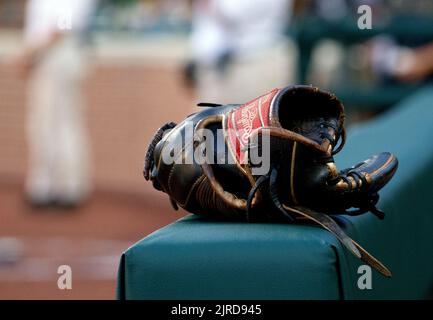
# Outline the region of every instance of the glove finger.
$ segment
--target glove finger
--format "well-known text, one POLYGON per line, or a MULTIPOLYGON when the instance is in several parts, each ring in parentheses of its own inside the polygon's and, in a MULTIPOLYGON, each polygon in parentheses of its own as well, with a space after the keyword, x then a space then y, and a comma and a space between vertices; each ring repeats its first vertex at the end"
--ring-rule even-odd
POLYGON ((336 188, 342 191, 348 191, 361 190, 370 194, 376 193, 378 191, 386 185, 396 172, 398 165, 398 159, 392 154, 387 152, 383 152, 372 157, 350 168, 341 171, 339 175, 338 183, 336 184, 336 188))
POLYGON ((143 175, 146 180, 150 180, 150 172, 152 167, 154 163, 154 159, 153 159, 155 147, 162 138, 165 132, 170 129, 174 128, 177 124, 173 122, 169 122, 164 125, 158 129, 154 135, 154 136, 148 147, 145 157, 145 159, 143 171, 143 175))

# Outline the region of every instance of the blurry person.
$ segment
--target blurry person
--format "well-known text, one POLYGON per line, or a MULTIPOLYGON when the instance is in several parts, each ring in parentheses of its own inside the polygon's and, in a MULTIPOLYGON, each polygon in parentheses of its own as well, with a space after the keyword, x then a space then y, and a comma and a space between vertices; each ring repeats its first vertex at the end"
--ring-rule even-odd
POLYGON ((250 100, 258 93, 286 85, 292 81, 295 73, 294 69, 293 44, 291 49, 285 33, 292 8, 292 0, 238 0, 234 1, 226 0, 194 0, 193 4, 191 45, 191 61, 185 69, 186 78, 195 82, 200 100, 215 101, 222 103, 231 103, 250 100))
POLYGON ((381 35, 370 41, 371 58, 373 69, 376 72, 403 82, 419 82, 427 79, 428 77, 433 75, 433 42, 419 47, 411 48, 399 45, 392 39, 394 38, 385 35, 381 35))
POLYGON ((30 203, 35 206, 45 206, 53 204, 69 207, 77 205, 87 197, 90 190, 87 137, 83 116, 82 82, 85 70, 84 52, 80 44, 80 35, 86 24, 96 2, 89 0, 28 0, 27 4, 24 31, 25 52, 20 60, 21 73, 28 79, 28 113, 27 124, 29 159, 29 165, 26 183, 26 195, 30 203))
POLYGON ((396 76, 400 81, 415 82, 422 81, 429 77, 433 75, 433 41, 432 43, 416 48, 406 50, 400 55, 399 60, 399 67, 396 71, 396 76))

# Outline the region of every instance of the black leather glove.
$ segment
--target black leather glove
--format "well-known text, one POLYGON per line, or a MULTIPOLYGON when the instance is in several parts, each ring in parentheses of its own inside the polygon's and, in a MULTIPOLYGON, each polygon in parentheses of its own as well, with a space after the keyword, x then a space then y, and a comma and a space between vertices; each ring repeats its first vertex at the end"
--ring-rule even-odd
POLYGON ((178 125, 170 123, 158 130, 147 151, 144 170, 145 179, 152 181, 155 188, 168 194, 175 207, 180 206, 190 212, 197 214, 250 220, 277 219, 295 220, 302 217, 310 219, 335 234, 351 252, 377 269, 386 276, 391 276, 386 268, 346 235, 328 215, 343 214, 362 214, 370 211, 382 219, 384 214, 376 208, 378 192, 393 176, 397 168, 397 159, 391 153, 381 153, 350 168, 338 172, 332 156, 343 148, 345 140, 344 117, 344 107, 334 95, 310 86, 292 86, 281 89, 276 89, 243 105, 199 104, 208 108, 190 116, 178 125))

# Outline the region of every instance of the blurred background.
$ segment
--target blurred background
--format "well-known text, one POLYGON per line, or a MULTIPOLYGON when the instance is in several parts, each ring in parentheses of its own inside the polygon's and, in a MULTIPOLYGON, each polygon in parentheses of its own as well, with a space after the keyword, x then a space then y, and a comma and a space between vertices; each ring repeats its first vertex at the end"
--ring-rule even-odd
POLYGON ((184 215, 182 211, 174 212, 164 194, 156 191, 142 177, 142 164, 147 145, 158 127, 169 121, 180 121, 196 110, 197 102, 236 103, 245 102, 273 88, 295 83, 311 84, 336 92, 347 108, 349 124, 367 120, 387 110, 430 80, 433 73, 433 2, 428 0, 326 0, 140 0, 0 0, 0 299, 114 299, 117 268, 122 251, 151 232, 184 215), (59 290, 57 269, 61 264, 72 267, 73 290, 59 290), (358 7, 364 3, 372 7, 372 28, 360 30, 358 7))

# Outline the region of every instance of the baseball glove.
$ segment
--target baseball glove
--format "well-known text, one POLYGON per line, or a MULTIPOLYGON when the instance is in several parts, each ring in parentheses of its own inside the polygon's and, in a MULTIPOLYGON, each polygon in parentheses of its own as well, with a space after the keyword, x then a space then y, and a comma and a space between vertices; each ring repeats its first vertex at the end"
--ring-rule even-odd
POLYGON ((341 102, 332 94, 310 86, 291 86, 281 89, 276 89, 243 105, 198 104, 205 110, 191 115, 179 124, 169 123, 159 129, 149 147, 145 158, 144 177, 151 180, 155 188, 168 194, 175 209, 179 206, 195 214, 252 221, 275 220, 295 221, 308 219, 318 224, 335 235, 349 251, 389 278, 392 274, 383 264, 373 257, 347 235, 329 215, 357 215, 370 212, 383 220, 384 214, 375 207, 379 199, 378 191, 393 177, 398 165, 396 157, 389 153, 378 154, 350 168, 338 171, 333 156, 343 148, 345 140, 344 108, 341 102))

